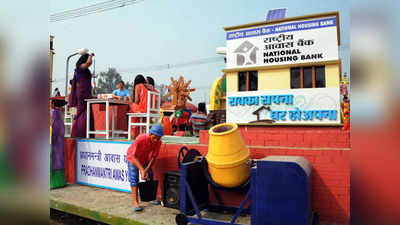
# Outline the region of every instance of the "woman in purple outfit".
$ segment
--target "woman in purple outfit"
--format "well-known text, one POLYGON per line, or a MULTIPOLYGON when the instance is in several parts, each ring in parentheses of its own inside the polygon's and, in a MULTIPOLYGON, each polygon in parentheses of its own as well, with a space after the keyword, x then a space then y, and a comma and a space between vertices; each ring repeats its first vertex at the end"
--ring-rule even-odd
MULTIPOLYGON (((76 115, 75 115, 71 133, 71 137, 75 137, 86 138, 86 131, 87 105, 84 99, 89 99, 93 97, 91 92, 92 88, 91 83, 92 75, 89 69, 92 63, 92 58, 94 57, 94 53, 88 54, 86 53, 81 56, 77 62, 76 65, 74 77, 72 81, 71 93, 69 97, 69 107, 76 107, 76 115)), ((90 130, 93 130, 94 127, 93 112, 91 109, 90 124, 90 130)))

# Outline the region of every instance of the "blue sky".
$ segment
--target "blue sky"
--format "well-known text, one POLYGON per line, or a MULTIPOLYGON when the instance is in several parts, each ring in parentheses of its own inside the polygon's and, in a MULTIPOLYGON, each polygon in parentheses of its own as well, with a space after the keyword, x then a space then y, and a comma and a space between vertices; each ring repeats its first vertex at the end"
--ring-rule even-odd
MULTIPOLYGON (((96 56, 96 72, 106 71, 108 67, 116 67, 125 81, 133 81, 134 77, 139 71, 132 71, 131 68, 154 65, 179 63, 203 58, 216 57, 215 48, 226 45, 225 34, 223 27, 262 21, 264 20, 268 9, 284 7, 288 8, 288 17, 335 11, 339 11, 340 18, 341 42, 339 53, 342 60, 342 70, 349 74, 350 4, 346 1, 302 1, 286 0, 276 1, 254 0, 206 0, 200 1, 168 0, 145 0, 136 4, 101 13, 59 22, 50 23, 50 34, 55 35, 55 58, 53 72, 55 80, 53 87, 58 86, 63 92, 65 83, 65 63, 67 56, 80 48, 85 47, 95 52, 96 56)), ((193 94, 194 102, 208 101, 209 90, 212 83, 218 76, 222 75, 221 71, 224 67, 224 61, 181 68, 173 68, 166 70, 145 72, 144 75, 153 76, 158 84, 163 83, 169 84, 169 77, 181 75, 192 80, 192 87, 199 89, 193 94)), ((77 8, 104 1, 75 0, 63 1, 51 0, 50 14, 62 11, 77 8)), ((71 62, 73 65, 78 58, 73 58, 71 62)))

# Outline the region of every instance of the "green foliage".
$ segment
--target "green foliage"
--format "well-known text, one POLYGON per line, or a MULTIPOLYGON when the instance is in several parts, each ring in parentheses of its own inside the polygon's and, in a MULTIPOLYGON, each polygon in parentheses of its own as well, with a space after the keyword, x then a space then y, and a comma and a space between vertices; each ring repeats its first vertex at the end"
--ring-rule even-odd
MULTIPOLYGON (((118 88, 118 84, 122 79, 121 75, 119 74, 115 68, 109 68, 107 72, 100 72, 98 76, 96 90, 98 94, 110 93, 114 90, 118 88)), ((125 85, 125 88, 132 92, 133 88, 133 82, 130 82, 124 81, 125 85)))
POLYGON ((161 100, 161 104, 162 103, 166 101, 168 100, 165 97, 165 96, 168 92, 168 88, 167 90, 166 85, 162 84, 158 85, 157 84, 155 88, 159 91, 159 92, 161 100))

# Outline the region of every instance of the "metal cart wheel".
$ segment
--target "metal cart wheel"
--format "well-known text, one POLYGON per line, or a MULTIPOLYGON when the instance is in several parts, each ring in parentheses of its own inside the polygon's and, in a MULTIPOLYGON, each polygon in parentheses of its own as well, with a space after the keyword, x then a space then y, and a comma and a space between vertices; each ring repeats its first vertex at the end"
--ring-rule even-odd
POLYGON ((187 216, 183 214, 177 214, 175 220, 177 225, 187 225, 189 221, 188 220, 187 216))

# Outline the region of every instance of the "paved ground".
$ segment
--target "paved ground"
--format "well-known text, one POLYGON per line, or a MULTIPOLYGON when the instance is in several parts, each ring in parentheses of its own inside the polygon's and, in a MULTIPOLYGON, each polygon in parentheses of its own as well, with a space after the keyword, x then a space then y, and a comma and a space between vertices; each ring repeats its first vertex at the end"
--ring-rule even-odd
POLYGON ((107 225, 107 224, 99 222, 85 218, 71 214, 64 213, 64 212, 52 209, 50 209, 50 222, 49 220, 50 225, 84 225, 82 224, 89 225, 107 225))
MULTIPOLYGON (((50 190, 50 207, 64 212, 77 215, 94 220, 110 224, 139 224, 164 225, 175 224, 175 217, 179 212, 178 210, 159 206, 155 206, 148 203, 143 203, 144 211, 139 213, 132 211, 131 195, 132 194, 86 186, 76 185, 68 185, 67 187, 50 190)), ((204 217, 227 221, 231 221, 232 215, 219 214, 215 213, 205 212, 203 214, 204 217)), ((243 224, 250 224, 250 216, 244 216, 238 218, 237 222, 243 224)))

